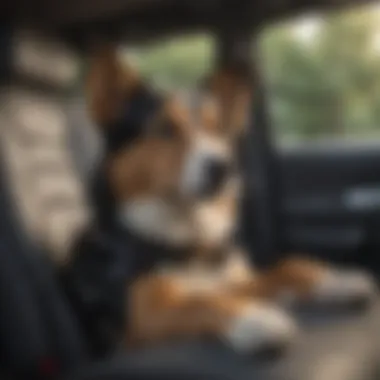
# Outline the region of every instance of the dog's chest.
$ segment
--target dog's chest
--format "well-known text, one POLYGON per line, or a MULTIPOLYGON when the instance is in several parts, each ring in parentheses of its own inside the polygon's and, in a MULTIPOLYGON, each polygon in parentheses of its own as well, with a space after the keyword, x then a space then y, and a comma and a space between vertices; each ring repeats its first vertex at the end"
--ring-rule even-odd
POLYGON ((227 240, 231 235, 235 227, 235 220, 233 215, 232 215, 222 207, 219 207, 206 204, 208 205, 200 205, 194 209, 195 225, 197 235, 197 239, 200 243, 212 245, 217 245, 227 240))
POLYGON ((197 239, 201 244, 212 245, 219 245, 228 240, 234 232, 236 225, 236 209, 238 194, 238 180, 232 179, 225 187, 221 193, 213 199, 195 204, 193 210, 193 221, 195 225, 197 239))

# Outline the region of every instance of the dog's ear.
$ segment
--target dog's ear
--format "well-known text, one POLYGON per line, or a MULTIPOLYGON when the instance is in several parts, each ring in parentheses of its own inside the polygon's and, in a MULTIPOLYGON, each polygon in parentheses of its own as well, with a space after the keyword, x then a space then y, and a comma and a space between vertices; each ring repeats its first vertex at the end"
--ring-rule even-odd
POLYGON ((206 90, 214 100, 214 104, 210 103, 204 109, 204 115, 207 116, 208 125, 218 129, 232 137, 239 136, 244 130, 247 125, 250 114, 250 108, 252 100, 252 80, 245 70, 239 67, 227 67, 218 70, 205 81, 204 86, 206 90))
POLYGON ((100 127, 107 126, 119 117, 128 99, 138 87, 140 83, 139 77, 134 69, 126 63, 122 61, 118 53, 117 47, 111 44, 106 44, 97 47, 91 56, 89 62, 89 70, 88 70, 85 84, 86 95, 89 113, 92 120, 100 127))

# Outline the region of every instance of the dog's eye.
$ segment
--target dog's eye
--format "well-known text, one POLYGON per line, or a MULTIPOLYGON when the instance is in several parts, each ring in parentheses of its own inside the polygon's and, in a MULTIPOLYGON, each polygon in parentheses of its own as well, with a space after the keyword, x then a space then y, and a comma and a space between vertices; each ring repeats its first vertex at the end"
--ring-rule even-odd
POLYGON ((174 123, 168 120, 164 120, 159 126, 157 126, 156 132, 156 136, 157 136, 164 139, 172 139, 178 137, 178 129, 174 124, 174 123))

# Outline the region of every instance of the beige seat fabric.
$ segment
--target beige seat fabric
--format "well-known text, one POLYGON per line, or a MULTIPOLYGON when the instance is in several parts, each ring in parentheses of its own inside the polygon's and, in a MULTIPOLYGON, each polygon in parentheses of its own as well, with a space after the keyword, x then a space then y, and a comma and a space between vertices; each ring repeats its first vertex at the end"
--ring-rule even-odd
MULTIPOLYGON (((90 213, 83 184, 74 165, 68 139, 67 117, 64 111, 65 99, 54 92, 35 90, 30 85, 24 86, 18 82, 3 90, 0 97, 1 111, 0 120, 2 151, 4 150, 11 187, 15 197, 18 211, 27 230, 35 240, 46 246, 57 264, 64 264, 69 258, 70 248, 77 235, 90 219, 90 213)), ((42 80, 56 86, 70 85, 75 78, 68 75, 70 71, 62 62, 66 62, 71 68, 73 57, 69 60, 64 49, 60 49, 58 44, 44 40, 40 42, 36 36, 29 33, 22 32, 16 36, 15 68, 19 71, 24 67, 26 76, 34 75, 32 71, 36 68, 34 80, 42 80), (45 79, 38 58, 43 61, 50 58, 57 69, 47 71, 45 79), (17 54, 17 48, 23 52, 17 54), (55 71, 58 77, 53 77, 55 71), (44 51, 49 48, 53 51, 44 51)))

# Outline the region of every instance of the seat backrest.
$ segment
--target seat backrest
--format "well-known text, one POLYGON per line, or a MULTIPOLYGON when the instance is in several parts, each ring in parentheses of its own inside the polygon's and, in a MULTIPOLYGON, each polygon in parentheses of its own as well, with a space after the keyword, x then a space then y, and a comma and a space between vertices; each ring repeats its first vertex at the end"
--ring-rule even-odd
MULTIPOLYGON (((7 282, 9 290, 22 283, 24 288, 12 295, 14 305, 7 308, 8 317, 0 321, 0 340, 3 350, 7 352, 14 346, 9 355, 15 364, 22 349, 23 337, 16 345, 5 337, 10 323, 15 324, 16 331, 22 312, 28 321, 30 313, 35 326, 28 330, 36 332, 37 336, 29 340, 31 348, 23 359, 24 368, 41 367, 41 361, 51 369, 51 358, 63 369, 72 368, 85 358, 85 350, 80 329, 59 285, 55 270, 69 259, 70 248, 77 235, 90 219, 91 215, 84 190, 70 153, 65 106, 69 89, 77 75, 77 57, 62 44, 29 31, 13 31, 9 35, 8 43, 12 49, 7 49, 10 71, 0 93, 0 146, 2 158, 2 184, 6 209, 1 209, 1 219, 6 221, 3 228, 10 224, 18 236, 0 232, 0 256, 19 271, 11 278, 6 276, 4 266, 0 267, 0 284, 7 282), (14 306, 24 304, 26 297, 30 305, 28 313, 14 306)), ((0 291, 0 315, 4 310, 2 297, 0 291)))
POLYGON ((69 56, 70 53, 51 41, 39 38, 29 32, 20 32, 13 37, 14 68, 13 77, 16 78, 1 96, 2 116, 5 120, 2 129, 2 143, 9 170, 12 189, 18 205, 20 214, 30 235, 54 254, 51 258, 58 264, 66 262, 71 242, 75 237, 75 232, 80 230, 89 219, 89 209, 86 204, 86 198, 83 185, 74 165, 68 139, 67 115, 65 113, 65 90, 76 75, 75 57, 69 56), (61 85, 63 91, 59 91, 61 85))

